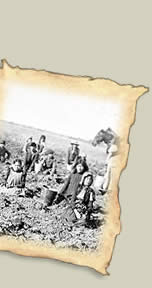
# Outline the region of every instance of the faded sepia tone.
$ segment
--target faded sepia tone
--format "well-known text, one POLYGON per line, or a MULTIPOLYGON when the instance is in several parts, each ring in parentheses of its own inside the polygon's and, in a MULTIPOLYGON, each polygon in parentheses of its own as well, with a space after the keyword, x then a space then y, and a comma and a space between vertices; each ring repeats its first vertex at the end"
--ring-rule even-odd
POLYGON ((60 260, 77 264, 91 267, 104 274, 106 274, 106 269, 109 264, 111 258, 115 240, 117 235, 120 233, 120 209, 118 199, 118 185, 121 172, 126 166, 129 148, 128 139, 130 128, 134 121, 136 108, 137 99, 146 92, 149 90, 143 86, 135 87, 131 85, 120 85, 111 80, 101 79, 94 79, 87 77, 79 77, 69 76, 51 73, 44 71, 26 70, 16 67, 14 68, 8 65, 6 61, 3 61, 3 66, 0 72, 2 76, 0 85, 1 97, 1 112, 3 115, 3 107, 5 100, 5 89, 9 81, 32 86, 44 87, 50 90, 59 90, 62 92, 74 94, 75 92, 83 97, 91 97, 101 99, 103 102, 105 99, 120 105, 121 121, 119 124, 118 131, 121 138, 120 154, 112 160, 112 176, 109 188, 112 192, 108 204, 108 212, 106 224, 104 228, 103 243, 99 245, 98 249, 94 252, 90 253, 84 252, 85 253, 64 249, 58 249, 42 245, 22 241, 18 241, 4 237, 1 237, 0 244, 0 250, 9 250, 23 255, 36 256, 60 259, 60 260))

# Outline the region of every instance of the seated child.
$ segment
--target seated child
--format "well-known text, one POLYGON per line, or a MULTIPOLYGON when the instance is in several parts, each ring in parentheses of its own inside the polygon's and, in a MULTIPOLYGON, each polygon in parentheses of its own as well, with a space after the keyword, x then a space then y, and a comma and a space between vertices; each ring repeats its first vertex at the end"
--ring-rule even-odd
POLYGON ((26 141, 26 142, 23 148, 23 152, 26 153, 31 145, 32 141, 32 137, 29 137, 26 141))
POLYGON ((6 148, 5 145, 6 144, 5 140, 1 140, 0 143, 0 162, 4 162, 9 159, 11 154, 10 153, 6 148))
POLYGON ((39 155, 39 156, 35 163, 35 171, 37 175, 39 172, 43 172, 43 174, 50 174, 52 177, 56 172, 56 160, 53 154, 54 153, 47 155, 41 154, 43 155, 39 155))
POLYGON ((8 169, 5 179, 6 182, 5 185, 7 188, 13 188, 15 187, 20 188, 24 188, 25 186, 25 173, 23 172, 22 165, 22 161, 19 159, 15 159, 13 162, 12 166, 8 168, 8 169))
POLYGON ((109 168, 107 164, 107 162, 103 167, 97 174, 94 181, 94 188, 99 191, 103 195, 105 194, 108 188, 110 180, 110 170, 107 168, 109 168))
POLYGON ((93 177, 92 173, 88 172, 86 172, 82 177, 81 181, 76 192, 75 197, 73 197, 73 200, 66 211, 66 217, 68 221, 77 222, 78 220, 83 221, 84 221, 85 224, 90 218, 90 216, 93 210, 93 203, 95 200, 95 193, 92 187, 91 186, 93 182, 93 177))

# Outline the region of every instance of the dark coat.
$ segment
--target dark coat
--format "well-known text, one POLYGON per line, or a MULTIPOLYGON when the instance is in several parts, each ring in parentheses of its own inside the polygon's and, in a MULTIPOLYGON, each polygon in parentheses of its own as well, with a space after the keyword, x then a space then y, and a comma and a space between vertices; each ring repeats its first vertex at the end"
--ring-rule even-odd
POLYGON ((38 153, 37 152, 33 153, 28 149, 28 150, 25 154, 24 165, 23 163, 24 169, 25 173, 26 172, 30 169, 32 171, 34 167, 35 162, 36 162, 38 157, 38 153))
POLYGON ((79 154, 80 151, 78 147, 73 153, 72 147, 71 146, 68 150, 67 159, 67 164, 71 165, 71 163, 72 165, 75 159, 79 154))
POLYGON ((73 173, 69 175, 69 176, 66 180, 59 193, 60 195, 64 195, 65 197, 70 196, 72 197, 72 201, 74 199, 77 192, 78 187, 82 177, 82 174, 77 173, 73 173))
POLYGON ((0 148, 0 161, 5 162, 5 160, 10 158, 11 153, 5 148, 5 146, 1 147, 0 148))

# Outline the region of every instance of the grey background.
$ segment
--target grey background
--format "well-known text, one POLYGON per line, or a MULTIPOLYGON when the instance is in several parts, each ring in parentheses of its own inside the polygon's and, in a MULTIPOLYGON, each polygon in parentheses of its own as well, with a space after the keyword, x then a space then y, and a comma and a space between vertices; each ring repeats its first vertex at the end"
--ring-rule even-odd
MULTIPOLYGON (((77 75, 84 75, 106 77, 121 83, 143 84, 149 88, 152 84, 151 66, 152 62, 151 31, 151 1, 146 0, 126 1, 71 0, 23 1, 4 1, 0 0, 0 7, 0 58, 6 58, 10 64, 28 68, 44 69, 56 72, 77 75)), ((88 287, 126 287, 131 286, 144 287, 150 287, 151 279, 151 219, 152 215, 151 208, 152 203, 151 182, 152 141, 151 132, 152 111, 151 113, 152 101, 151 91, 138 100, 136 122, 131 130, 130 137, 131 147, 127 169, 123 172, 120 182, 120 193, 119 197, 122 211, 121 215, 122 227, 121 235, 117 239, 109 271, 111 275, 104 277, 90 269, 63 263, 53 260, 27 258, 0 251, 0 281, 1 287, 48 287, 52 286, 57 287, 76 287, 84 285, 88 287)))

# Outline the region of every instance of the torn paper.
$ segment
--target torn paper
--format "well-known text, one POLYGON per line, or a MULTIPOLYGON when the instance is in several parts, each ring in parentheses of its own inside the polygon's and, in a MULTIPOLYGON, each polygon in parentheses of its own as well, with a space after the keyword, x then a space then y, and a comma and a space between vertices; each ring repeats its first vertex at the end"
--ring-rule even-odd
POLYGON ((0 249, 11 251, 18 254, 29 256, 53 258, 80 265, 91 267, 103 274, 107 274, 107 268, 111 259, 116 237, 120 232, 120 207, 118 197, 118 188, 120 175, 127 163, 129 148, 128 138, 130 129, 135 120, 136 104, 139 97, 149 90, 143 86, 121 85, 109 79, 71 76, 10 66, 7 62, 3 60, 3 65, 0 69, 0 192, 0 249))

